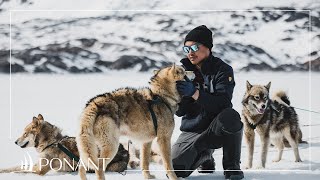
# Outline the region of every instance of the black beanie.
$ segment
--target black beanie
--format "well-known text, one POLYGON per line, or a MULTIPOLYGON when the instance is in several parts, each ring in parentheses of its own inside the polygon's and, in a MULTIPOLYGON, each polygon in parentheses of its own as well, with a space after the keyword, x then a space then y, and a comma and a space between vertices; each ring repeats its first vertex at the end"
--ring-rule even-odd
POLYGON ((202 25, 195 28, 188 33, 185 39, 184 44, 187 41, 192 41, 200 43, 209 48, 209 50, 211 50, 213 46, 212 39, 212 34, 211 30, 210 30, 204 25, 202 25))

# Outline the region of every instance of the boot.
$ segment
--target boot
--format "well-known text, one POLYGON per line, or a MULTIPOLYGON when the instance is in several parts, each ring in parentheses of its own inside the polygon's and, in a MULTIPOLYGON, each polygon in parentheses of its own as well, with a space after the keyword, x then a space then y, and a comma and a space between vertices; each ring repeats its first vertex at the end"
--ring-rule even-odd
POLYGON ((214 151, 213 149, 207 149, 200 153, 200 154, 196 161, 192 166, 193 168, 198 170, 199 173, 213 173, 215 169, 215 162, 213 157, 212 156, 212 155, 214 151))
POLYGON ((215 161, 213 157, 211 155, 211 158, 203 163, 197 168, 199 173, 214 173, 215 169, 215 161))
POLYGON ((213 173, 215 169, 215 163, 212 154, 215 150, 209 149, 204 151, 197 155, 198 154, 195 148, 191 148, 187 151, 188 152, 184 154, 185 156, 179 158, 180 163, 179 161, 178 163, 178 159, 173 159, 173 167, 175 171, 176 175, 183 178, 188 177, 193 171, 191 170, 194 170, 198 168, 199 173, 213 173), (181 165, 178 164, 184 164, 182 163, 186 161, 189 161, 194 162, 191 166, 181 165), (199 171, 199 169, 202 165, 202 172, 199 171), (187 171, 182 171, 185 170, 187 171))
POLYGON ((223 156, 223 164, 225 179, 239 180, 244 178, 244 175, 240 168, 241 147, 242 138, 243 132, 243 126, 238 132, 232 133, 224 131, 223 156))

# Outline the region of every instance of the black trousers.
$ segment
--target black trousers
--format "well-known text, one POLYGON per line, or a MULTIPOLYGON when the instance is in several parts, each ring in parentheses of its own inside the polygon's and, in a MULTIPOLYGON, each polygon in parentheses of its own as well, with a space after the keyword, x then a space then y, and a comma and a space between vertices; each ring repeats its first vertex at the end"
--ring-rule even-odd
POLYGON ((243 124, 242 123, 238 112, 231 108, 227 108, 215 117, 207 129, 201 133, 189 132, 182 132, 172 147, 172 161, 174 170, 178 177, 187 177, 197 168, 211 156, 215 149, 223 147, 225 143, 224 141, 225 139, 224 137, 237 132, 242 129, 243 124))

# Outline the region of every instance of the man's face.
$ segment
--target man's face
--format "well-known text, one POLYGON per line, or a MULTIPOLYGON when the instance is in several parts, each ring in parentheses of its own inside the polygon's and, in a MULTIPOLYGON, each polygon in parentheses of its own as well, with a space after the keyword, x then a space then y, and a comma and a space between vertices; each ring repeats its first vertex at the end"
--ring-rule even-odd
POLYGON ((205 46, 201 44, 197 43, 193 41, 186 41, 185 44, 185 46, 191 46, 195 44, 199 44, 198 47, 199 49, 195 52, 191 50, 189 52, 187 55, 188 58, 192 64, 196 65, 200 65, 204 59, 208 57, 210 53, 210 49, 205 46))

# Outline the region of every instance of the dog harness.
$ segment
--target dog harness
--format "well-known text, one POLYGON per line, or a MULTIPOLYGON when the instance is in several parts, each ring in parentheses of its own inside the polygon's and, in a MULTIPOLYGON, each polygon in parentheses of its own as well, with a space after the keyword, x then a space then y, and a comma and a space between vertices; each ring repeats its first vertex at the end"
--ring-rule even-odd
POLYGON ((250 122, 248 123, 250 128, 254 130, 256 129, 256 127, 260 124, 264 124, 262 123, 266 122, 266 120, 262 121, 259 121, 259 122, 255 124, 251 124, 250 122))
POLYGON ((157 131, 158 125, 156 116, 154 111, 153 110, 152 105, 163 103, 171 112, 172 113, 173 113, 169 105, 164 101, 163 100, 160 96, 156 95, 154 95, 152 99, 153 100, 147 100, 148 104, 148 106, 153 122, 156 135, 157 135, 157 131))
POLYGON ((67 149, 65 146, 59 143, 57 143, 57 147, 66 154, 69 158, 78 162, 79 162, 80 158, 67 149))
MULTIPOLYGON (((45 147, 42 151, 43 151, 48 148, 52 146, 58 147, 58 148, 66 154, 69 158, 78 162, 80 161, 80 158, 67 149, 65 146, 60 143, 63 139, 71 138, 69 136, 65 136, 60 140, 58 141, 60 142, 56 142, 49 145, 45 147)), ((117 172, 120 174, 124 176, 125 174, 126 176, 126 172, 122 173, 123 172, 117 172)), ((129 141, 128 143, 128 150, 129 148, 129 141)))
POLYGON ((80 158, 67 149, 64 145, 61 144, 61 141, 65 139, 70 138, 69 136, 64 136, 62 139, 57 142, 55 142, 45 147, 42 151, 43 151, 48 148, 52 146, 58 147, 58 148, 66 154, 69 158, 78 162, 79 162, 80 158))

